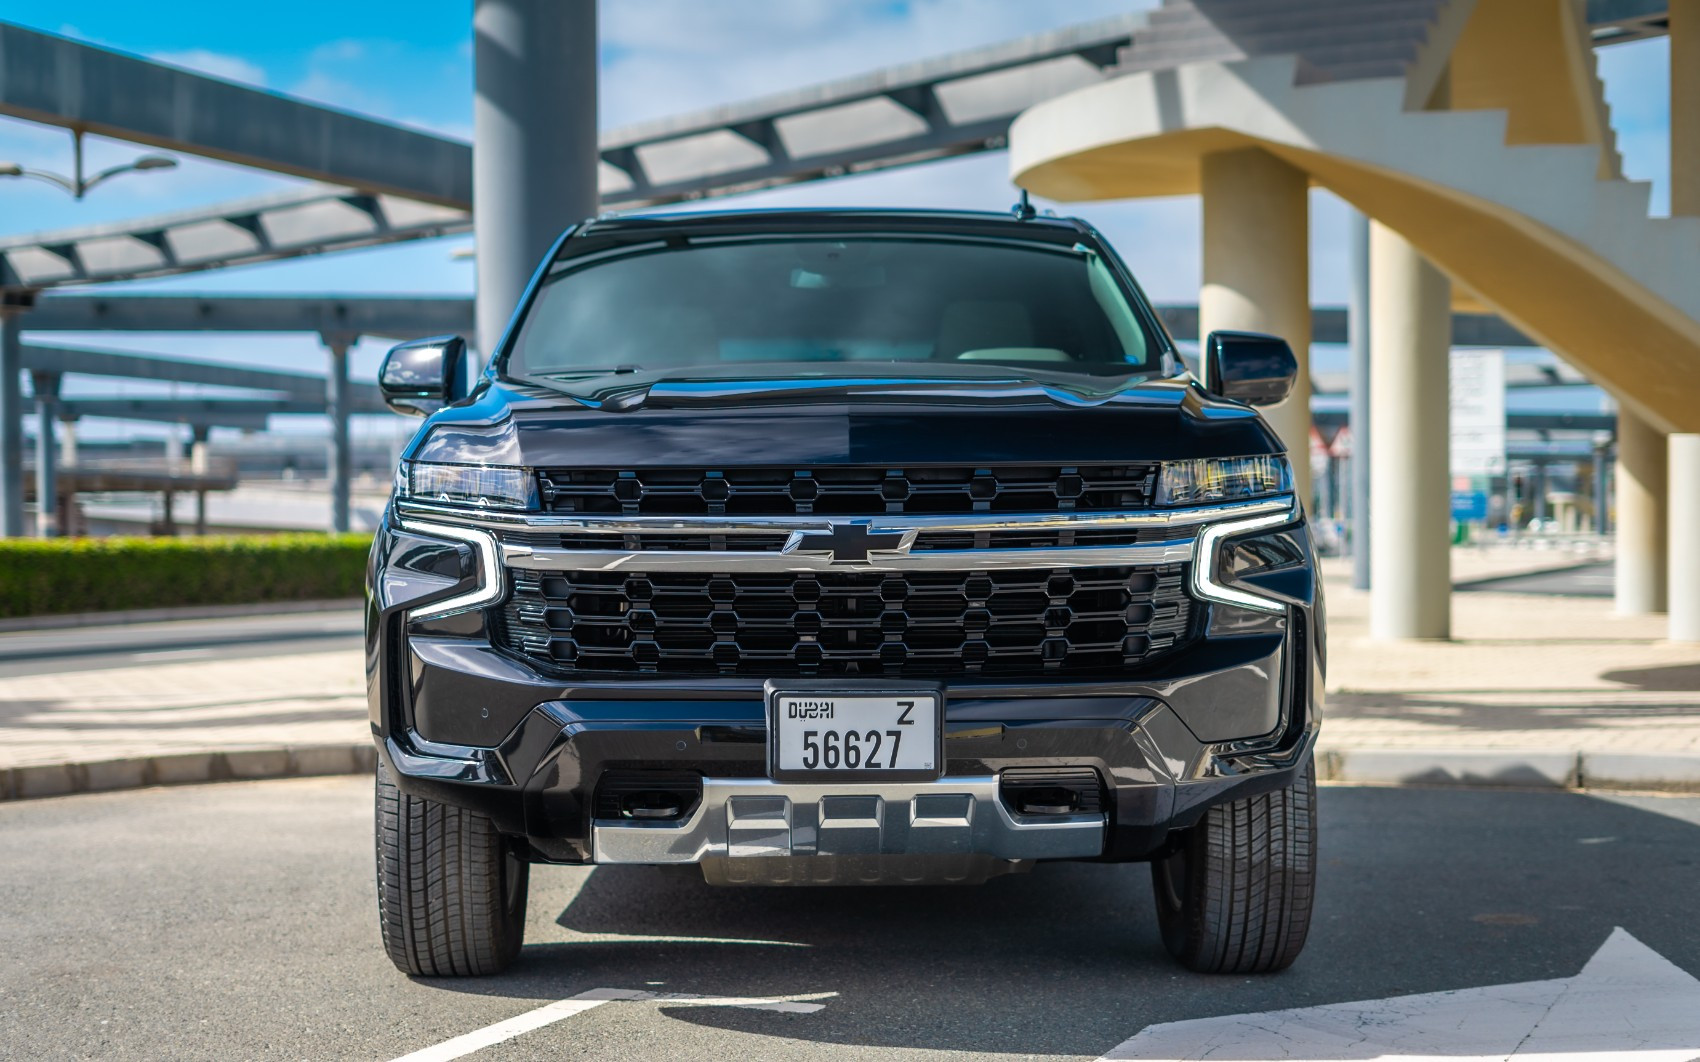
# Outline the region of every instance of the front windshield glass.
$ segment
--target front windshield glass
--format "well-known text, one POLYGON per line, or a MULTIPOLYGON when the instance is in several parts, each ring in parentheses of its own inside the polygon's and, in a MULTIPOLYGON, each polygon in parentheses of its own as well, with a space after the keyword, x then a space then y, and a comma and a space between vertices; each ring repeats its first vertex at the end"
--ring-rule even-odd
POLYGON ((559 262, 543 282, 511 349, 505 370, 511 375, 543 376, 601 371, 658 371, 718 369, 726 366, 783 363, 787 370, 842 363, 911 375, 934 375, 948 365, 1018 366, 1030 371, 1122 376, 1151 370, 1161 353, 1108 265, 1094 252, 1040 244, 936 238, 863 237, 658 243, 559 262))

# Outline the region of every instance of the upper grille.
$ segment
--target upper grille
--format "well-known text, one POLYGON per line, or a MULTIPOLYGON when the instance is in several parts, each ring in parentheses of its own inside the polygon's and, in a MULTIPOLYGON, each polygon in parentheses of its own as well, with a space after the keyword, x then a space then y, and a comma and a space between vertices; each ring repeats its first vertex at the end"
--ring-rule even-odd
POLYGON ((981 674, 1088 674, 1116 672, 1184 643, 1192 633, 1193 616, 1180 565, 1165 566, 953 571, 770 573, 539 571, 513 569, 514 589, 503 612, 499 636, 506 646, 547 668, 564 671, 691 675, 930 677, 981 674))
POLYGON ((544 507, 550 512, 630 515, 802 515, 964 514, 994 512, 1120 511, 1150 506, 1158 465, 1151 463, 1088 466, 916 467, 907 468, 819 466, 811 469, 771 468, 540 469, 540 491, 544 507))

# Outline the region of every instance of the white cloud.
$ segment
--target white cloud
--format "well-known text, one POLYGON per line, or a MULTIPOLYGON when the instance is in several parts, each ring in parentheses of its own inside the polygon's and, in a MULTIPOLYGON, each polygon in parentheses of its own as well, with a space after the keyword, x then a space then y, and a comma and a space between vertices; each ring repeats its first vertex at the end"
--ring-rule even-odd
POLYGON ((266 73, 260 66, 244 58, 200 48, 150 53, 152 59, 222 79, 262 87, 266 86, 266 73))

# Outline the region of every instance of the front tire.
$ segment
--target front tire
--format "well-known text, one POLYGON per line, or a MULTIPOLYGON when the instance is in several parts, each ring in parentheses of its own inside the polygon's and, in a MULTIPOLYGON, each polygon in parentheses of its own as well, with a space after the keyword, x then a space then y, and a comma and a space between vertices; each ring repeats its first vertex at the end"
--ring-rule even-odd
POLYGON ((1304 946, 1311 919, 1316 863, 1316 786, 1313 762, 1308 762, 1290 787, 1209 808, 1200 822, 1186 832, 1177 851, 1152 863, 1159 922, 1166 949, 1184 966, 1197 972, 1246 974, 1278 971, 1292 964, 1304 946))
POLYGON ((478 976, 501 972, 517 955, 523 942, 530 867, 485 816, 403 793, 391 781, 387 767, 380 758, 376 781, 376 852, 379 920, 385 948, 398 970, 417 976, 478 976))

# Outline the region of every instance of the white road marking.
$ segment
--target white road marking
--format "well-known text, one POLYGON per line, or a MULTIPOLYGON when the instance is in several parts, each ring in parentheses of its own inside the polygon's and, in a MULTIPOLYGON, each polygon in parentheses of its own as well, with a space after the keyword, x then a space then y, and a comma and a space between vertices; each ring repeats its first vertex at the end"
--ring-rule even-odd
POLYGON ((1451 1062, 1504 1062, 1513 1058, 1533 1062, 1585 1062, 1632 1059, 1636 1062, 1690 1062, 1700 1051, 1700 982, 1618 927, 1576 977, 1278 1011, 1192 1020, 1151 1026, 1102 1057, 1111 1060, 1308 1059, 1312 1060, 1441 1059, 1451 1062))
POLYGON ((823 1009, 823 1004, 803 1001, 760 997, 727 997, 648 991, 598 988, 564 999, 398 1058, 392 1062, 447 1062, 614 1001, 654 1001, 692 1006, 720 1006, 794 1013, 812 1013, 823 1009))

